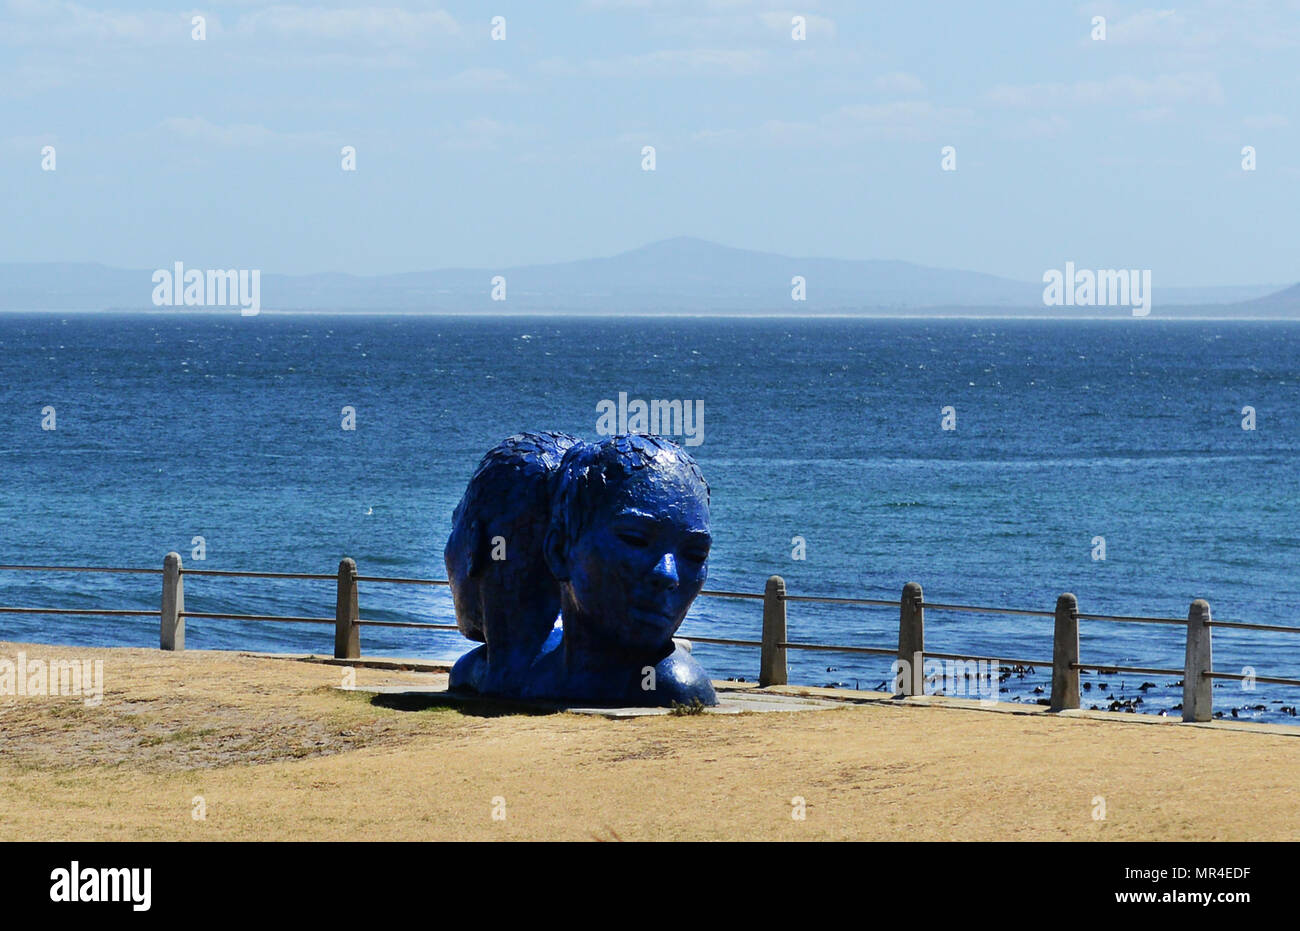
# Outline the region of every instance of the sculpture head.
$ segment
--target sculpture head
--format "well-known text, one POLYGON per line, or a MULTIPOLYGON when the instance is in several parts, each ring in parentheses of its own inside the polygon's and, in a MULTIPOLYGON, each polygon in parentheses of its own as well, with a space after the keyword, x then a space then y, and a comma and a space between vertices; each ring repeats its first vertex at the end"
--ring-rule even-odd
POLYGON ((467 638, 486 642, 494 654, 508 649, 533 650, 549 635, 560 609, 559 586, 548 570, 542 547, 549 525, 550 486, 565 453, 580 440, 564 433, 530 432, 509 437, 485 454, 453 514, 453 527, 444 552, 458 626, 467 638))
POLYGON ((565 455, 554 484, 545 552, 551 573, 559 581, 566 648, 647 655, 672 652, 672 638, 706 579, 711 541, 709 526, 709 489, 694 459, 673 443, 656 436, 630 435, 613 437, 601 443, 573 446, 565 455))

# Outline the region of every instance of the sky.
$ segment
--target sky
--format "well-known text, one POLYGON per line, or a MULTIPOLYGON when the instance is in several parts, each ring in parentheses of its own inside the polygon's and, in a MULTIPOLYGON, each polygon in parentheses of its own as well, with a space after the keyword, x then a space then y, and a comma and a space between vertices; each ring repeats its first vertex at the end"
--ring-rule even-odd
POLYGON ((0 0, 0 262, 91 261, 125 268, 238 267, 284 273, 337 272, 375 274, 455 266, 491 268, 609 255, 668 237, 689 236, 788 255, 902 260, 1038 282, 1047 268, 1149 268, 1160 285, 1285 284, 1300 280, 1295 220, 1300 214, 1300 0, 1206 0, 1169 9, 1114 2, 803 2, 756 0, 625 0, 332 3, 215 2, 207 5, 0 0), (342 170, 344 146, 355 147, 356 171, 342 170), (1242 170, 1244 146, 1255 147, 1255 170, 1242 170), (654 171, 643 170, 643 146, 655 147, 654 171), (943 171, 943 147, 955 148, 955 170, 943 171), (504 17, 505 39, 492 39, 493 17, 504 17), (45 146, 54 146, 54 171, 42 170, 45 146), (795 16, 804 17, 806 39, 792 37, 795 16), (1105 17, 1105 39, 1092 38, 1097 16, 1105 17))

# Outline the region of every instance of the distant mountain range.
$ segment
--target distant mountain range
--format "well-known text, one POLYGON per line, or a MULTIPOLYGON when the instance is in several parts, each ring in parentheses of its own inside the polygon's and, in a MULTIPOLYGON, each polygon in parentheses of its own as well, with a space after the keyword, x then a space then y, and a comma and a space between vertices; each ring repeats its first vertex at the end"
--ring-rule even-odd
MULTIPOLYGON (((295 276, 272 274, 261 275, 261 306, 264 310, 373 311, 456 313, 496 313, 547 312, 632 314, 648 313, 936 315, 951 314, 1050 316, 1129 315, 1129 308, 1044 307, 1042 283, 1024 282, 973 272, 933 268, 897 261, 798 258, 733 248, 698 239, 680 236, 609 257, 498 269, 451 269, 373 276, 330 273, 295 276), (791 296, 795 276, 805 280, 806 300, 794 301, 791 296), (492 300, 493 278, 505 278, 505 301, 492 300)), ((0 264, 0 310, 153 310, 153 270, 123 270, 90 263, 0 264)), ((1172 307, 1187 316, 1300 317, 1300 286, 1162 287, 1154 283, 1153 316, 1163 316, 1172 307)))

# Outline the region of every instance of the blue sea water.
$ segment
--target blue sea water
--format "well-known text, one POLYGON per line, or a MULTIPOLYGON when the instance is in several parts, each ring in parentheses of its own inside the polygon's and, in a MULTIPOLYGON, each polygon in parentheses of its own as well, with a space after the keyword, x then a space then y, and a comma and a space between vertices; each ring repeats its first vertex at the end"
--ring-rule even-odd
MULTIPOLYGON (((619 397, 703 401, 703 444, 692 449, 712 487, 714 544, 708 588, 760 592, 769 574, 783 575, 792 594, 896 599, 907 580, 923 584, 927 600, 1051 610, 1059 592, 1076 592, 1083 612, 1185 617, 1192 598, 1208 598, 1216 619, 1300 626, 1300 324, 1252 322, 645 318, 155 315, 0 315, 0 563, 159 566, 167 550, 181 551, 189 568, 334 573, 341 555, 354 556, 363 574, 444 578, 442 554, 452 510, 483 451, 511 432, 548 427, 595 439, 598 401, 619 397), (356 408, 356 431, 341 430, 343 407, 356 408), (206 561, 191 559, 193 537, 206 539, 206 561), (940 429, 943 407, 955 408, 956 430, 940 429), (1243 406, 1256 409, 1257 430, 1242 429, 1243 406), (56 430, 42 430, 44 407, 55 407, 56 430), (792 559, 793 537, 806 540, 806 560, 792 559), (1106 559, 1092 558, 1097 537, 1105 537, 1106 559)), ((157 609, 158 577, 0 573, 0 605, 157 609)), ((1051 618, 928 612, 927 647, 945 652, 1051 659, 1051 618)), ((188 578, 185 604, 190 611, 332 616, 333 582, 188 578)), ((0 616, 0 639, 71 644, 156 646, 157 618, 0 616)), ((1081 621, 1083 661, 1181 669, 1182 628, 1081 621)), ((897 643, 898 609, 790 603, 791 638, 890 648, 897 643)), ((331 627, 190 619, 186 631, 190 648, 328 651, 331 627)), ((1215 668, 1300 678, 1300 635, 1215 630, 1215 668)), ((889 675, 888 658, 791 651, 791 681, 874 689, 889 675)), ((361 584, 362 618, 453 622, 446 589, 361 584)), ((700 597, 682 635, 758 638, 760 603, 700 597)), ((1146 691, 1142 711, 1168 710, 1182 698, 1174 676, 1089 675, 1084 707, 1146 691)), ((1244 719, 1286 721, 1300 690, 1259 683, 1252 692, 1221 679, 1215 708, 1244 719)), ((364 627, 363 653, 446 657, 469 647, 457 634, 364 627)), ((756 677, 757 651, 697 644, 695 653, 715 677, 756 677)), ((1005 684, 1014 700, 1035 701, 1048 677, 1043 669, 1005 684)))

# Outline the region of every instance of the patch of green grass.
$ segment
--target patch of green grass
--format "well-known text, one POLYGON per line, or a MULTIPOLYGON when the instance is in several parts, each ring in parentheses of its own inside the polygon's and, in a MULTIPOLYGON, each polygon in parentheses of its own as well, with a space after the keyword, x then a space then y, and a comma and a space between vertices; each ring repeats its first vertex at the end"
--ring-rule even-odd
POLYGON ((197 729, 189 728, 183 728, 168 735, 167 740, 174 742, 190 742, 216 733, 216 728, 210 728, 197 729))
POLYGON ((684 704, 673 701, 670 707, 670 714, 674 716, 699 715, 704 713, 706 707, 698 697, 694 697, 689 704, 684 704))
POLYGON ((153 734, 142 736, 136 744, 140 747, 152 747, 161 745, 165 743, 192 743, 217 732, 215 728, 183 728, 164 734, 153 734))

